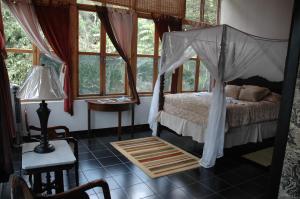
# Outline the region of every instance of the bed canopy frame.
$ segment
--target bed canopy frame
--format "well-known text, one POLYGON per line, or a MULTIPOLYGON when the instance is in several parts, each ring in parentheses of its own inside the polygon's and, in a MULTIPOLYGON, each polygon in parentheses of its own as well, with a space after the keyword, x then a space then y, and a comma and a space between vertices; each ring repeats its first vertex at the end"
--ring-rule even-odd
MULTIPOLYGON (((163 92, 164 88, 164 76, 166 72, 173 71, 192 57, 198 55, 212 76, 215 80, 211 104, 209 112, 208 123, 205 135, 205 142, 202 157, 200 161, 200 165, 206 168, 214 166, 216 159, 223 156, 226 109, 226 103, 224 91, 224 86, 226 82, 230 82, 234 80, 238 84, 238 78, 246 79, 258 75, 269 81, 277 82, 283 81, 285 61, 287 50, 287 40, 282 40, 268 39, 246 33, 227 25, 219 25, 213 27, 198 29, 182 32, 183 31, 165 33, 163 37, 162 52, 158 77, 155 86, 148 121, 155 137, 157 134, 157 119, 161 110, 163 110, 164 100, 163 92)), ((278 89, 280 83, 276 86, 272 83, 273 87, 278 89)))

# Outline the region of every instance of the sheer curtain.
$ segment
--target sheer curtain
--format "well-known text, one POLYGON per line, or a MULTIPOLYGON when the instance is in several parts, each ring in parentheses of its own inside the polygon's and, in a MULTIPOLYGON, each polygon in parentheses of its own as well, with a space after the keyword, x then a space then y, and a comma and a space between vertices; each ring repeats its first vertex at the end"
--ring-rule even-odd
MULTIPOLYGON (((230 81, 239 77, 252 75, 253 71, 252 68, 257 68, 258 63, 262 64, 267 63, 269 65, 260 65, 259 67, 267 68, 268 73, 262 74, 260 70, 256 70, 256 75, 260 75, 270 80, 274 80, 274 75, 271 71, 283 71, 285 61, 287 45, 287 41, 271 40, 247 34, 226 25, 222 25, 204 29, 194 30, 183 32, 174 32, 164 34, 163 41, 163 50, 161 59, 159 76, 168 71, 175 69, 196 54, 200 57, 202 61, 216 81, 213 91, 209 114, 207 127, 205 133, 205 142, 202 157, 200 164, 204 167, 208 168, 214 166, 216 159, 223 156, 225 122, 226 116, 226 104, 224 92, 224 82, 230 81)), ((159 94, 160 78, 158 77, 155 87, 149 115, 149 124, 153 131, 153 135, 156 135, 157 125, 156 120, 158 116, 158 98, 159 94)), ((277 81, 283 80, 283 72, 276 77, 277 81)))
POLYGON ((127 71, 128 78, 131 91, 135 99, 137 104, 140 104, 140 100, 136 89, 136 85, 133 76, 131 65, 131 44, 133 24, 133 17, 136 14, 130 11, 110 8, 103 6, 96 6, 98 15, 106 30, 108 35, 117 51, 126 63, 127 71))
POLYGON ((50 50, 41 33, 41 29, 35 11, 35 9, 31 1, 32 0, 18 1, 4 0, 5 3, 8 7, 10 11, 14 16, 17 20, 31 41, 31 42, 35 44, 39 50, 47 56, 56 61, 62 63, 62 61, 53 53, 50 50))
POLYGON ((64 78, 64 90, 67 96, 67 97, 64 101, 64 108, 65 112, 67 112, 71 115, 73 115, 73 97, 71 85, 72 74, 71 73, 72 68, 71 61, 71 49, 70 34, 72 30, 70 28, 70 5, 60 5, 59 7, 51 5, 44 6, 42 5, 34 5, 38 21, 45 36, 48 42, 54 51, 57 56, 64 62, 64 71, 65 69, 64 78))

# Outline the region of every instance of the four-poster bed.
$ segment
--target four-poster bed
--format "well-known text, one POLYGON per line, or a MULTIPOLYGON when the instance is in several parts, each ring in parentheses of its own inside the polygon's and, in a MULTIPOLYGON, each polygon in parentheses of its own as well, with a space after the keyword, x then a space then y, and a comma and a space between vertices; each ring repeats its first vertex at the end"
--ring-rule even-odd
MULTIPOLYGON (((227 99, 227 112, 225 132, 225 138, 224 147, 227 148, 252 142, 255 143, 267 138, 274 137, 276 131, 276 127, 279 109, 280 97, 272 101, 268 98, 271 96, 280 96, 281 90, 282 82, 272 82, 258 76, 257 76, 246 79, 237 79, 226 84, 239 86, 246 85, 254 85, 268 88, 272 92, 259 102, 250 102, 228 98, 227 99)), ((207 102, 212 96, 208 93, 192 93, 169 94, 165 96, 163 92, 163 80, 162 80, 159 105, 160 109, 160 113, 158 117, 158 136, 160 136, 162 125, 173 132, 179 135, 192 137, 192 139, 200 143, 204 143, 204 133, 207 123, 207 110, 208 112, 207 102)))
MULTIPOLYGON (((173 71, 185 62, 194 56, 199 56, 211 75, 215 80, 215 84, 211 95, 206 101, 208 102, 206 108, 207 112, 206 117, 207 123, 205 126, 202 141, 205 142, 201 161, 200 162, 201 166, 208 168, 214 166, 216 159, 223 156, 225 133, 228 129, 226 125, 227 100, 225 96, 225 84, 239 78, 245 79, 258 75, 267 80, 261 79, 262 82, 268 80, 270 83, 261 86, 273 85, 271 82, 278 82, 283 81, 284 64, 287 46, 287 42, 282 40, 267 39, 251 35, 226 25, 220 25, 213 27, 182 32, 173 32, 164 34, 163 39, 162 53, 159 74, 155 86, 148 121, 155 137, 157 134, 157 123, 161 118, 164 108, 164 101, 166 100, 163 95, 164 79, 165 72, 173 71)), ((260 121, 255 121, 254 123, 272 120, 276 120, 275 112, 271 118, 265 118, 260 121)), ((171 124, 175 125, 178 121, 174 120, 171 124)), ((281 88, 276 86, 277 92, 281 88)), ((200 131, 197 127, 193 131, 200 131)), ((267 125, 275 126, 275 123, 267 125)), ((266 90, 274 91, 270 88, 266 90)), ((198 133, 194 132, 195 136, 198 133)), ((271 107, 270 110, 275 109, 271 107)))

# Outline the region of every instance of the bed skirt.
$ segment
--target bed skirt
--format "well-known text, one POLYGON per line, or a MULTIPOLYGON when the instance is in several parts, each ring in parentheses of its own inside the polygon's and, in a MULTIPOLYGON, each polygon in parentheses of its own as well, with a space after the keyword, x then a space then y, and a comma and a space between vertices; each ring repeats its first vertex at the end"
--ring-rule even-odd
MULTIPOLYGON (((224 148, 228 148, 249 143, 255 143, 260 142, 264 139, 270 138, 275 136, 277 127, 277 120, 273 120, 275 121, 271 121, 253 124, 248 125, 235 128, 226 128, 225 138, 224 143, 224 148)), ((167 113, 163 111, 159 115, 158 120, 162 125, 167 127, 175 132, 180 135, 185 136, 190 136, 194 140, 200 143, 204 143, 204 139, 206 127, 178 117, 167 113)))

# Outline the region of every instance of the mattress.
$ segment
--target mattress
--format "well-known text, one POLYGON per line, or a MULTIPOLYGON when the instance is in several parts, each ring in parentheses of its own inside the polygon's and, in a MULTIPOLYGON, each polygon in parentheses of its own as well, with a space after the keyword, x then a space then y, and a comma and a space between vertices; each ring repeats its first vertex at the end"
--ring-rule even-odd
MULTIPOLYGON (((254 102, 250 102, 238 100, 231 98, 226 98, 226 110, 226 126, 229 128, 233 128, 257 123, 277 120, 278 117, 280 104, 272 102, 264 101, 254 102)), ((212 94, 207 92, 200 93, 189 93, 171 94, 165 96, 164 110, 163 111, 169 114, 185 120, 190 121, 196 124, 201 126, 206 127, 207 123, 210 105, 212 94)))

